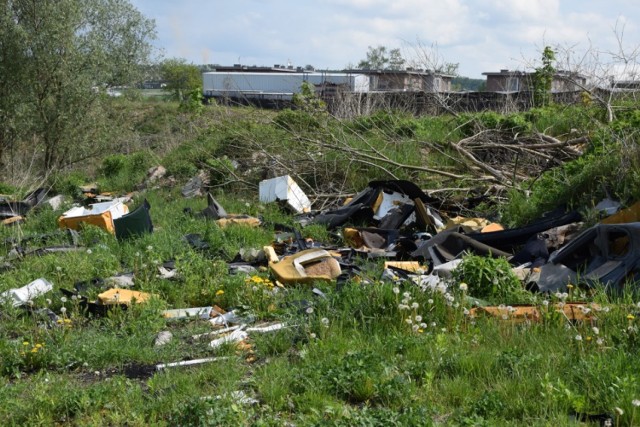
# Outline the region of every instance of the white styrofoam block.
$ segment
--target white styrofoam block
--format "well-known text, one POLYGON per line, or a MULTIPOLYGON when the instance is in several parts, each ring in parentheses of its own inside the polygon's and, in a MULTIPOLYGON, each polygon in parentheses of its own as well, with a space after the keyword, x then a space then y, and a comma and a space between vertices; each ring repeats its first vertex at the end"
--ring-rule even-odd
POLYGON ((53 286, 50 282, 43 278, 39 278, 21 288, 16 288, 0 293, 0 301, 11 301, 14 307, 15 307, 27 304, 31 300, 52 290, 53 286))
POLYGON ((311 208, 311 203, 307 196, 293 179, 289 175, 283 176, 261 181, 259 184, 259 198, 261 202, 266 203, 280 200, 285 202, 298 213, 308 212, 311 208))
POLYGON ((92 215, 99 215, 107 211, 110 211, 113 219, 119 218, 128 213, 128 207, 120 201, 116 200, 112 201, 92 204, 87 208, 81 207, 72 208, 62 214, 65 217, 76 217, 92 215))

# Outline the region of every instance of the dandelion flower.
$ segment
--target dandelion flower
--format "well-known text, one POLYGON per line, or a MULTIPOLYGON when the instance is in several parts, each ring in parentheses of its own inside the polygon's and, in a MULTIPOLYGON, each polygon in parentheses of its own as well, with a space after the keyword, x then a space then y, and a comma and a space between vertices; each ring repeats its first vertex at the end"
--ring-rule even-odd
POLYGON ((312 314, 314 311, 313 307, 309 307, 304 311, 308 314, 312 314))
POLYGON ((635 318, 635 316, 631 314, 628 314, 626 318, 629 320, 634 320, 635 318))
POLYGON ((463 282, 464 283, 460 283, 459 288, 461 291, 466 292, 468 290, 468 286, 467 284, 463 282))
POLYGON ((403 295, 403 297, 409 299, 411 298, 411 294, 408 292, 404 292, 403 295))
POLYGON ((420 328, 422 329, 426 329, 428 326, 427 324, 423 322, 423 323, 420 324, 420 328))
POLYGON ((549 305, 549 301, 547 300, 543 300, 542 303, 542 305, 546 307, 547 306, 549 305))
POLYGON ((434 303, 433 299, 428 299, 427 303, 429 304, 433 304, 434 303))
POLYGON ((420 315, 416 315, 415 317, 415 321, 417 322, 421 322, 422 320, 422 316, 420 315))
POLYGON ((60 310, 61 313, 64 314, 65 314, 67 310, 66 307, 61 307, 60 310))
POLYGON ((325 326, 328 326, 329 324, 329 319, 325 317, 321 319, 321 323, 325 326))
POLYGON ((599 335, 599 328, 594 326, 593 328, 592 326, 592 330, 595 335, 599 335))
POLYGON ((67 298, 63 296, 63 297, 60 298, 60 300, 63 304, 67 302, 67 298))
POLYGON ((224 294, 224 290, 220 289, 221 290, 217 290, 215 294, 217 296, 222 295, 224 294))
POLYGON ((87 249, 86 253, 88 254, 92 254, 92 250, 91 249, 87 249))
POLYGON ((24 341, 22 344, 24 345, 22 346, 28 346, 29 344, 29 342, 28 341, 24 341))
POLYGON ((153 250, 153 246, 149 245, 150 246, 147 246, 146 250, 150 252, 151 251, 153 250))
POLYGON ((620 408, 619 407, 615 407, 615 410, 618 415, 621 416, 624 414, 624 411, 620 408))
POLYGON ((582 342, 582 336, 579 334, 575 336, 575 340, 580 342, 581 340, 582 342))
POLYGON ((396 295, 400 293, 400 289, 397 287, 393 287, 392 292, 393 290, 394 295, 395 293, 396 295))
POLYGON ((419 326, 418 324, 414 324, 412 327, 413 332, 417 332, 419 330, 419 326))
POLYGON ((635 407, 640 407, 640 401, 639 399, 635 399, 633 400, 632 401, 632 405, 635 407))
POLYGON ((411 307, 414 309, 415 309, 419 308, 419 304, 417 302, 413 302, 415 303, 412 303, 411 307))
POLYGON ((61 272, 62 271, 62 267, 58 266, 56 266, 56 270, 57 272, 61 272))
POLYGON ((413 322, 411 318, 407 318, 406 320, 405 318, 405 322, 408 324, 412 324, 413 322))

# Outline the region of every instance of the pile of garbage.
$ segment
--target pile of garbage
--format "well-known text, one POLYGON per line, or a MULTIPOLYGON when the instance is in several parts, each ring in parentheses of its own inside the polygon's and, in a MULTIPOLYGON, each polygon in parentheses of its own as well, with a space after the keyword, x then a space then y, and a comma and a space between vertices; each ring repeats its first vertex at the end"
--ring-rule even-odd
MULTIPOLYGON (((603 217, 599 223, 585 229, 579 211, 554 211, 523 227, 509 228, 483 218, 464 217, 442 210, 443 202, 427 194, 412 182, 399 180, 374 181, 338 208, 313 212, 311 201, 290 176, 283 176, 260 182, 259 201, 277 203, 294 214, 295 225, 269 224, 275 232, 272 244, 261 248, 244 249, 227 262, 229 274, 252 275, 259 271, 269 272, 274 288, 300 285, 313 287, 317 283, 335 284, 338 290, 349 281, 367 282, 360 271, 361 260, 379 260, 385 265, 381 280, 403 280, 418 286, 435 288, 450 281, 455 270, 467 254, 506 259, 524 288, 532 292, 565 292, 569 286, 604 286, 608 292, 621 292, 627 284, 637 279, 640 271, 640 202, 622 211, 618 203, 606 199, 596 207, 603 217), (319 242, 304 237, 304 226, 319 224, 327 228, 333 237, 332 242, 319 242)), ((102 194, 92 188, 83 193, 90 202, 67 210, 58 219, 59 232, 69 236, 69 245, 41 247, 29 250, 16 244, 2 264, 8 269, 13 260, 29 255, 41 255, 58 251, 79 250, 77 231, 87 224, 97 226, 112 234, 120 241, 153 232, 150 204, 145 200, 130 212, 127 204, 131 199, 102 194)), ((211 349, 227 343, 246 343, 249 335, 276 331, 291 326, 278 322, 256 325, 252 316, 232 308, 227 311, 217 306, 176 308, 163 311, 162 315, 167 321, 203 319, 211 324, 214 331, 191 337, 195 340, 209 339, 211 349)), ((126 309, 134 304, 143 304, 158 296, 135 289, 135 275, 131 272, 123 272, 111 277, 76 283, 73 289, 61 289, 64 295, 75 300, 92 315, 100 316, 113 309, 126 309)), ((189 182, 183 193, 187 198, 206 194, 207 207, 197 214, 188 209, 183 213, 205 221, 214 221, 222 228, 232 225, 259 227, 266 225, 261 218, 243 214, 231 214, 209 193, 202 192, 199 183, 189 182)), ((30 210, 45 202, 46 192, 40 188, 21 201, 0 200, 0 217, 7 226, 22 221, 30 210)), ((0 293, 0 302, 27 308, 32 300, 53 290, 53 285, 44 277, 21 287, 0 293)), ((589 316, 579 303, 558 306, 566 317, 576 320, 588 320, 589 316)), ((180 273, 171 259, 157 266, 157 277, 174 281, 180 273)), ((517 307, 509 318, 534 321, 541 316, 535 307, 517 307)), ((210 249, 205 239, 197 234, 188 234, 183 238, 195 250, 206 251, 210 249)), ((474 309, 472 315, 486 314, 499 316, 505 307, 482 306, 474 309)), ((159 366, 158 369, 204 363, 214 358, 159 366)), ((165 331, 157 339, 158 346, 171 340, 171 334, 165 331)), ((47 312, 53 322, 58 320, 56 313, 47 312)), ((314 287, 314 294, 322 298, 323 292, 314 287)), ((37 242, 46 242, 48 236, 39 236, 37 242)))

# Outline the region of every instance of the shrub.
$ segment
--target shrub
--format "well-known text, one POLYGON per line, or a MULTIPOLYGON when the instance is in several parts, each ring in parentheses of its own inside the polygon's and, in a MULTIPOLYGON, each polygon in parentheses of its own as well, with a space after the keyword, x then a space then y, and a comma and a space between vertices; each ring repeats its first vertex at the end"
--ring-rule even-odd
POLYGON ((503 258, 493 258, 467 254, 464 256, 462 261, 458 267, 454 271, 454 278, 460 282, 467 282, 469 289, 469 294, 477 298, 485 299, 493 303, 501 303, 510 304, 524 302, 530 298, 530 294, 524 291, 519 280, 512 271, 511 267, 507 260, 503 258))

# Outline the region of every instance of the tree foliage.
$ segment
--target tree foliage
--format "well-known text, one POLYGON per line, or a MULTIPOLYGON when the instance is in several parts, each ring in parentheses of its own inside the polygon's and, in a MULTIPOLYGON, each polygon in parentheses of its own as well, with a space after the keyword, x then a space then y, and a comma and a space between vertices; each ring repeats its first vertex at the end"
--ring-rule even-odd
POLYGON ((143 16, 127 0, 0 0, 3 6, 0 13, 0 160, 5 160, 15 149, 33 149, 33 157, 45 171, 86 158, 94 150, 99 150, 97 142, 109 126, 106 112, 109 102, 105 93, 107 89, 130 84, 138 79, 139 65, 149 58, 151 51, 150 40, 155 37, 155 23, 143 16))
POLYGON ((200 88, 202 84, 202 76, 199 67, 193 64, 189 64, 183 59, 172 58, 164 61, 160 64, 160 71, 161 77, 166 85, 165 90, 169 92, 173 98, 183 103, 194 90, 200 88))
POLYGON ((406 62, 399 48, 389 49, 385 46, 380 45, 376 47, 369 46, 365 59, 361 60, 358 64, 358 68, 365 69, 369 69, 402 70, 406 62))
POLYGON ((536 69, 533 75, 533 85, 534 105, 537 107, 541 107, 549 105, 553 79, 556 72, 554 64, 556 59, 554 50, 550 46, 546 46, 542 53, 542 65, 536 69))

